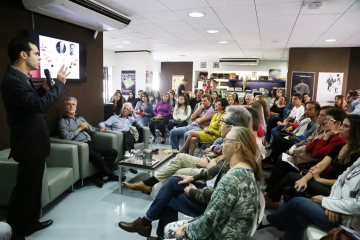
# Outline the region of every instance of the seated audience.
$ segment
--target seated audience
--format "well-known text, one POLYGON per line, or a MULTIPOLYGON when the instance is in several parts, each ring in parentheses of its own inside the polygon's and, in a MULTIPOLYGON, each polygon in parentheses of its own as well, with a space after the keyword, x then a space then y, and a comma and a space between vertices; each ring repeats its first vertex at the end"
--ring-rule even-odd
POLYGON ((261 94, 260 95, 256 95, 255 100, 256 101, 264 101, 267 105, 267 100, 266 96, 265 96, 261 94))
MULTIPOLYGON (((212 236, 217 239, 231 238, 240 234, 245 237, 249 236, 259 207, 258 200, 260 190, 257 182, 261 176, 261 170, 254 161, 257 151, 255 137, 249 129, 235 127, 228 133, 224 143, 224 156, 227 160, 221 160, 214 166, 208 169, 202 169, 200 173, 194 176, 186 176, 180 175, 171 177, 160 190, 158 194, 144 217, 138 219, 131 223, 119 222, 119 227, 128 232, 136 232, 143 236, 150 237, 152 226, 152 221, 159 220, 157 234, 159 238, 164 238, 164 228, 167 224, 178 220, 178 212, 194 217, 199 216, 204 213, 207 207, 213 210, 222 211, 223 220, 216 218, 216 222, 222 223, 222 228, 227 228, 228 235, 222 231, 216 231, 212 236), (206 184, 195 182, 199 180, 208 180, 214 178, 217 174, 214 189, 207 188, 206 184), (222 203, 225 199, 229 207, 221 209, 225 204, 218 205, 220 209, 214 206, 215 203, 222 203), (230 200, 225 198, 225 187, 232 194, 230 200), (236 218, 243 218, 244 214, 249 214, 245 221, 236 218), (233 169, 227 174, 231 165, 233 169), (245 228, 244 233, 238 230, 245 228), (232 215, 228 210, 233 209, 232 215), (213 195, 214 190, 218 193, 213 195), (247 209, 246 213, 242 209, 247 209)), ((208 210, 197 222, 202 224, 211 211, 208 210)), ((217 212, 214 216, 218 216, 217 212)))
POLYGON ((277 126, 277 122, 280 121, 282 121, 284 116, 284 110, 286 105, 285 101, 285 97, 282 96, 278 98, 277 104, 272 105, 272 106, 270 109, 270 117, 268 121, 266 134, 265 137, 266 144, 267 146, 270 142, 271 134, 271 130, 277 126))
POLYGON ((212 79, 211 82, 212 87, 210 88, 208 94, 212 95, 213 91, 215 91, 219 93, 221 92, 221 89, 217 87, 218 82, 216 80, 212 79))
POLYGON ((290 172, 271 190, 265 195, 270 203, 267 204, 273 205, 274 203, 279 201, 281 195, 283 194, 287 196, 294 196, 299 193, 294 192, 302 192, 306 190, 307 195, 329 195, 331 186, 332 186, 339 175, 340 175, 360 157, 360 143, 359 145, 360 137, 360 125, 354 126, 354 124, 360 124, 360 117, 356 115, 348 115, 340 129, 340 136, 346 139, 347 143, 335 146, 323 160, 311 168, 307 174, 303 176, 299 174, 290 172))
POLYGON ((167 125, 169 132, 176 126, 177 128, 179 127, 183 127, 188 125, 188 122, 190 118, 191 112, 191 108, 188 102, 188 100, 185 96, 182 96, 178 97, 178 102, 174 109, 173 114, 172 112, 173 120, 174 121, 169 121, 169 123, 167 125))
POLYGON ((236 105, 240 105, 239 98, 237 93, 233 93, 232 95, 233 95, 235 103, 233 104, 236 105))
POLYGON ((121 108, 122 110, 122 106, 125 102, 125 98, 122 95, 122 94, 120 90, 117 90, 113 96, 112 99, 114 100, 110 101, 114 104, 114 112, 116 115, 120 114, 121 108))
POLYGON ((203 88, 203 92, 205 93, 209 93, 209 91, 211 87, 211 79, 207 79, 206 82, 206 84, 203 88))
MULTIPOLYGON (((318 162, 330 154, 331 150, 337 145, 346 143, 346 139, 341 137, 339 134, 339 130, 342 122, 347 115, 343 110, 339 109, 332 108, 327 111, 325 110, 320 110, 320 115, 324 113, 324 111, 327 112, 325 126, 326 133, 318 137, 306 145, 306 147, 303 151, 299 150, 302 154, 297 154, 297 158, 293 159, 296 161, 293 163, 301 163, 314 164, 318 162)), ((290 172, 299 172, 288 163, 281 160, 277 161, 274 169, 273 169, 266 187, 265 192, 269 192, 290 172)), ((268 206, 274 205, 272 202, 272 204, 268 203, 268 206)), ((319 120, 323 119, 319 116, 319 120)))
POLYGON ((303 98, 302 103, 305 104, 310 101, 311 101, 311 96, 307 93, 303 93, 303 98))
POLYGON ((128 102, 132 104, 133 108, 135 108, 138 101, 136 97, 135 99, 135 95, 134 91, 130 91, 129 94, 128 98, 126 102, 128 102))
POLYGON ((139 115, 141 118, 142 126, 146 126, 150 121, 153 115, 153 107, 149 100, 148 94, 146 92, 142 92, 141 99, 141 101, 138 101, 135 108, 135 114, 139 115))
POLYGON ((204 91, 200 89, 201 90, 198 90, 195 96, 195 98, 191 98, 189 101, 189 105, 190 105, 192 112, 195 108, 196 104, 200 103, 201 101, 202 96, 204 93, 204 91))
MULTIPOLYGON (((203 215, 192 221, 187 220, 169 224, 165 229, 165 239, 175 238, 180 239, 250 239, 253 231, 256 227, 257 217, 259 213, 259 202, 258 198, 260 193, 258 182, 261 178, 261 171, 254 160, 257 150, 255 145, 255 137, 248 128, 234 127, 227 135, 224 141, 224 158, 229 162, 230 170, 220 181, 217 189, 203 215)), ((185 178, 179 184, 191 183, 193 179, 185 178)))
POLYGON ((235 105, 235 102, 233 94, 229 94, 227 98, 227 100, 230 106, 235 105))
POLYGON ((191 130, 199 130, 199 131, 208 126, 213 115, 214 115, 214 111, 210 103, 210 96, 209 94, 206 94, 202 95, 202 103, 194 112, 191 116, 190 118, 192 122, 189 126, 177 128, 170 131, 170 140, 171 148, 179 150, 179 138, 183 137, 185 142, 188 136, 188 135, 191 130))
POLYGON ((156 107, 157 103, 161 102, 160 92, 158 91, 154 91, 153 95, 153 99, 150 101, 153 107, 153 109, 156 107))
MULTIPOLYGON (((260 102, 262 101, 255 101, 249 105, 249 107, 255 109, 257 112, 260 119, 260 123, 257 131, 257 135, 259 138, 263 138, 265 136, 266 122, 264 115, 264 110, 262 104, 260 102)), ((266 104, 265 105, 266 107, 266 104)))
POLYGON ((175 94, 174 90, 171 90, 168 92, 170 97, 169 100, 170 98, 170 103, 172 107, 172 110, 175 106, 176 102, 175 94))
POLYGON ((179 153, 181 153, 185 152, 189 147, 189 154, 193 156, 196 146, 197 142, 204 142, 213 143, 220 135, 220 123, 221 119, 225 116, 225 109, 228 105, 227 99, 223 98, 216 103, 216 108, 214 109, 218 112, 214 114, 212 118, 209 126, 200 131, 190 131, 186 140, 183 146, 179 151, 179 153))
POLYGON ((141 142, 143 138, 143 127, 140 115, 135 114, 135 111, 130 103, 125 103, 121 111, 121 115, 114 115, 104 122, 99 123, 98 128, 99 126, 100 132, 101 132, 109 128, 114 131, 123 133, 123 151, 126 152, 126 151, 130 152, 134 147, 134 142, 141 142), (133 132, 136 130, 138 134, 138 139, 134 139, 134 135, 131 131, 131 127, 133 132))
POLYGON ((185 85, 186 86, 188 82, 187 79, 183 79, 182 82, 183 83, 180 83, 177 89, 177 97, 181 96, 189 92, 190 91, 186 91, 185 89, 185 85))
POLYGON ((277 105, 278 103, 278 99, 281 97, 286 97, 284 96, 283 95, 283 90, 280 88, 276 89, 273 89, 272 92, 272 98, 270 102, 269 107, 270 109, 273 105, 277 105))
MULTIPOLYGON (((329 194, 325 194, 317 193, 310 199, 299 197, 293 199, 282 206, 276 211, 270 215, 264 216, 259 228, 260 229, 273 226, 280 231, 285 231, 282 239, 287 240, 303 240, 305 231, 308 226, 314 225, 326 232, 341 225, 351 229, 352 227, 355 231, 360 232, 359 224, 360 206, 359 208, 360 188, 360 174, 358 174, 360 170, 360 159, 356 158, 354 163, 339 176, 334 180, 329 194)), ((301 189, 299 185, 295 187, 300 191, 301 189)), ((359 152, 360 147, 357 142, 359 152)), ((357 239, 355 238, 347 238, 350 239, 357 239)))
POLYGON ((211 98, 211 105, 214 109, 215 111, 216 107, 216 103, 218 102, 219 98, 219 93, 216 91, 212 91, 211 98))
MULTIPOLYGON (((104 176, 108 176, 109 181, 119 181, 119 177, 115 175, 110 169, 113 168, 114 163, 118 153, 115 149, 97 144, 91 141, 91 135, 96 134, 96 129, 89 124, 85 119, 76 113, 77 101, 74 97, 70 97, 65 100, 65 111, 66 113, 60 121, 59 126, 60 134, 61 138, 66 140, 70 140, 87 143, 89 147, 89 159, 93 164, 99 171, 99 173, 91 177, 91 179, 95 185, 101 188, 104 184, 103 179, 104 176)), ((125 180, 125 176, 123 176, 122 180, 125 180)))
POLYGON ((254 96, 251 94, 246 94, 245 99, 245 103, 243 103, 247 106, 248 106, 255 101, 254 96))
POLYGON ((139 101, 142 101, 142 95, 144 91, 143 90, 139 90, 138 92, 138 96, 139 97, 135 98, 136 105, 139 101))
POLYGON ((347 102, 348 100, 347 108, 347 112, 350 113, 360 115, 360 90, 357 90, 357 96, 350 96, 351 89, 347 94, 347 102))
POLYGON ((311 101, 306 104, 306 109, 305 113, 306 117, 300 122, 299 126, 295 129, 291 126, 287 127, 284 133, 288 133, 290 135, 285 138, 281 135, 276 136, 271 144, 271 146, 273 149, 269 156, 266 159, 267 162, 274 163, 282 153, 287 151, 291 147, 293 146, 294 142, 301 142, 300 138, 305 139, 311 135, 317 128, 318 124, 317 120, 320 109, 320 105, 315 101, 311 101))
POLYGON ((211 149, 206 149, 205 153, 215 152, 215 149, 220 152, 221 156, 214 158, 209 162, 207 158, 205 157, 200 158, 186 154, 177 154, 173 160, 161 170, 155 173, 155 176, 149 178, 145 180, 134 183, 130 183, 126 182, 124 184, 130 189, 142 191, 143 193, 150 194, 153 186, 159 182, 165 183, 169 178, 175 174, 193 176, 191 175, 199 174, 202 168, 209 168, 217 164, 217 162, 223 159, 222 152, 222 140, 231 129, 233 125, 234 126, 251 127, 250 124, 252 120, 254 125, 259 121, 254 121, 254 120, 249 112, 244 107, 238 106, 230 106, 226 108, 226 113, 224 117, 221 121, 221 126, 220 130, 221 134, 221 138, 219 138, 214 142, 218 143, 211 146, 211 149))
POLYGON ((335 99, 334 107, 342 109, 346 111, 347 110, 346 103, 347 105, 346 101, 345 96, 341 95, 337 95, 336 94, 335 99))
POLYGON ((162 99, 162 101, 157 104, 154 110, 154 116, 152 120, 149 125, 150 130, 153 136, 152 141, 153 142, 155 142, 156 136, 155 122, 153 120, 157 121, 161 121, 158 124, 158 128, 160 132, 162 138, 160 143, 164 144, 166 139, 165 138, 165 126, 169 123, 169 119, 171 115, 172 111, 172 107, 170 104, 170 94, 168 93, 164 93, 162 99))

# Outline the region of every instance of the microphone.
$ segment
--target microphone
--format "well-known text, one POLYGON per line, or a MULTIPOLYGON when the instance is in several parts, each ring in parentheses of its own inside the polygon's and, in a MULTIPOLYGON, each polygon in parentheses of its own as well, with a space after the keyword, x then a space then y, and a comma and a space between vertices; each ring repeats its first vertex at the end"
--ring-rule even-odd
POLYGON ((44 73, 46 77, 47 83, 48 81, 48 86, 51 87, 52 85, 51 81, 51 77, 49 69, 44 69, 44 73))

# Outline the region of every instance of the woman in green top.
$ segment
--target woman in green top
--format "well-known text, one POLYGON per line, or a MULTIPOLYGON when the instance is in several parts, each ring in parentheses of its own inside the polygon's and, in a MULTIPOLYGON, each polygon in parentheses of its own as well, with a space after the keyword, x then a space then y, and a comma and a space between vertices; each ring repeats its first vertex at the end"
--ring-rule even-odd
MULTIPOLYGON (((231 169, 220 181, 218 186, 213 194, 204 214, 194 221, 182 221, 168 224, 165 228, 165 238, 196 239, 249 239, 256 228, 255 220, 259 210, 259 203, 258 198, 261 193, 258 183, 262 175, 261 170, 256 162, 256 154, 258 150, 255 136, 252 131, 247 128, 241 127, 233 127, 227 135, 223 142, 224 145, 223 150, 224 159, 228 161, 231 169)), ((190 182, 191 177, 187 177, 178 184, 186 184, 190 182)))
POLYGON ((189 147, 189 154, 194 156, 194 152, 196 147, 196 143, 199 142, 207 142, 212 144, 216 139, 220 137, 220 121, 225 115, 225 110, 227 106, 229 106, 228 100, 224 98, 217 100, 215 111, 216 109, 217 113, 213 115, 209 126, 204 128, 202 131, 191 131, 188 136, 183 146, 179 151, 179 153, 184 153, 189 147))

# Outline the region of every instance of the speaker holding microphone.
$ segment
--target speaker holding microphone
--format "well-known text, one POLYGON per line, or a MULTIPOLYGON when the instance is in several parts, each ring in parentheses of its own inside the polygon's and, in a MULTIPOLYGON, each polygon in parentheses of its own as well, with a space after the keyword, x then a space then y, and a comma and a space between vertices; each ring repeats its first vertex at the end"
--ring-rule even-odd
POLYGON ((48 86, 51 87, 53 85, 51 81, 51 75, 49 69, 44 69, 44 73, 46 77, 47 83, 48 81, 48 86))

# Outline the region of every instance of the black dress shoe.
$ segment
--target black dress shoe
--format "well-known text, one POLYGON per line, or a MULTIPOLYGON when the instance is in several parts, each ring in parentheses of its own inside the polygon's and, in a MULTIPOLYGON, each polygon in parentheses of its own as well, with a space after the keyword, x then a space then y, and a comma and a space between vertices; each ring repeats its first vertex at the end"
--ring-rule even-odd
POLYGON ((108 176, 108 181, 119 181, 119 176, 115 175, 116 174, 112 174, 108 176))
POLYGON ((90 178, 91 180, 97 187, 102 188, 102 187, 104 183, 102 179, 101 179, 97 176, 93 176, 90 178))
POLYGON ((129 171, 134 174, 137 174, 139 172, 135 169, 130 168, 129 171))
POLYGON ((122 182, 126 180, 126 176, 122 176, 121 179, 122 182))
POLYGON ((46 228, 52 225, 53 221, 54 220, 46 220, 48 221, 41 222, 35 223, 37 224, 32 225, 25 231, 25 235, 28 236, 35 232, 46 228))
POLYGON ((17 235, 13 235, 11 239, 14 240, 25 240, 25 237, 23 236, 17 235))

